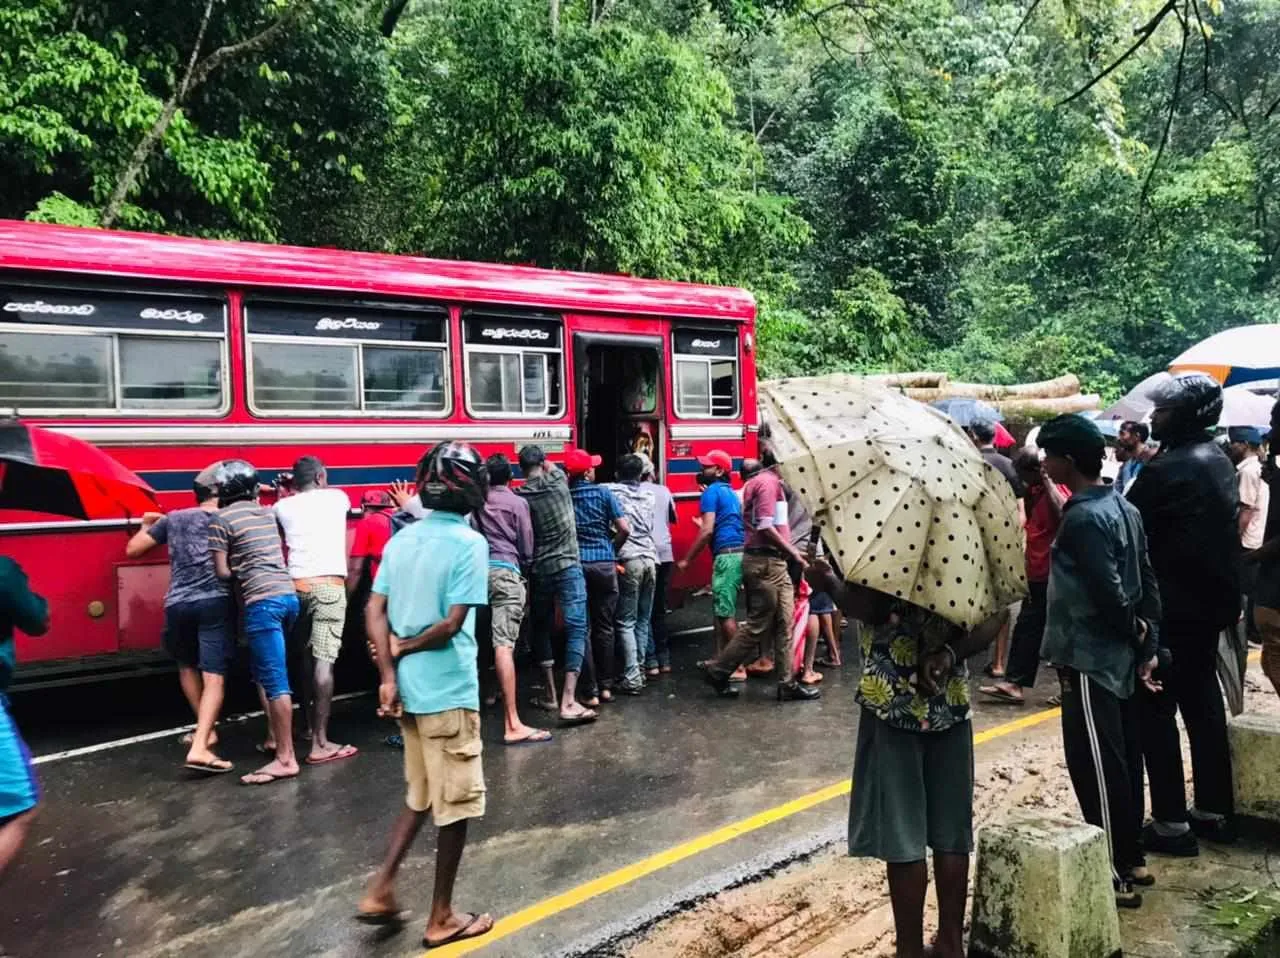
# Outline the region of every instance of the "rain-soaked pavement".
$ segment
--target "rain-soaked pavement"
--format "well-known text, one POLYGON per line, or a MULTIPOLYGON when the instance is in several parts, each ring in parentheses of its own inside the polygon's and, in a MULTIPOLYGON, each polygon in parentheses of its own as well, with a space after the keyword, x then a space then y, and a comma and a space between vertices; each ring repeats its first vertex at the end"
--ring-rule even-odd
MULTIPOLYGON (((353 906, 378 859, 402 799, 401 754, 380 744, 391 727, 375 717, 371 697, 356 696, 337 705, 331 737, 361 747, 355 759, 304 771, 296 781, 257 788, 241 787, 234 776, 192 781, 178 768, 184 753, 173 733, 115 748, 77 753, 78 749, 188 722, 173 679, 151 678, 107 687, 19 693, 14 708, 36 756, 45 799, 43 813, 0 901, 0 944, 13 956, 417 956, 432 878, 434 833, 425 829, 400 876, 401 900, 415 915, 403 932, 389 936, 352 922, 353 906)), ((485 715, 488 815, 472 826, 454 900, 458 908, 510 915, 559 895, 555 904, 522 916, 524 926, 475 952, 480 955, 529 956, 587 952, 689 900, 830 840, 843 829, 846 799, 827 801, 736 838, 702 836, 847 778, 853 755, 855 668, 828 673, 821 703, 775 703, 772 682, 753 682, 738 701, 717 700, 698 680, 693 664, 712 645, 710 633, 697 631, 676 640, 676 671, 638 697, 607 706, 595 725, 556 732, 550 744, 505 749, 499 715, 485 715), (682 853, 611 890, 580 886, 677 845, 682 853)), ((256 767, 261 718, 224 726, 222 751, 242 772, 256 767)), ((699 629, 710 614, 702 604, 672 617, 673 629, 699 629)), ((979 707, 976 727, 990 727, 1015 716, 1005 707, 979 707)))

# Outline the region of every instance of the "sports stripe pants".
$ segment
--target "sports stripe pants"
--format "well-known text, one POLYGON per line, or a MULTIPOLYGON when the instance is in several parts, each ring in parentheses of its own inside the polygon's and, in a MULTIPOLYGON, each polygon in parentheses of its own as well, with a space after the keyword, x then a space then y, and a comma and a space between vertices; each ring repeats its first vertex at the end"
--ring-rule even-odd
POLYGON ((1084 674, 1070 668, 1060 668, 1063 741, 1067 766, 1072 784, 1086 821, 1105 830, 1110 845, 1113 875, 1117 879, 1127 877, 1135 867, 1145 864, 1139 841, 1144 807, 1141 743, 1132 699, 1121 699, 1084 674))

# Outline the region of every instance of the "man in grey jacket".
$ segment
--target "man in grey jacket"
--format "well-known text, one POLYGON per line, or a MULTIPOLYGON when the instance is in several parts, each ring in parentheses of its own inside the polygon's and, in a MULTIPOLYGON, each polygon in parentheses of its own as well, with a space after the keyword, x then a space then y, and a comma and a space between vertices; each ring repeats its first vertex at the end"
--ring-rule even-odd
POLYGON ((1154 688, 1160 599, 1140 514, 1124 497, 1115 495, 1099 480, 1105 442, 1096 425, 1080 416, 1063 415, 1043 425, 1037 442, 1045 452, 1044 472, 1071 490, 1052 551, 1043 656, 1059 670, 1062 693, 1063 744, 1069 773, 1086 821, 1104 829, 1109 839, 1117 906, 1139 907, 1142 899, 1133 886, 1151 884, 1139 842, 1144 805, 1141 744, 1132 702, 1137 681, 1154 688))

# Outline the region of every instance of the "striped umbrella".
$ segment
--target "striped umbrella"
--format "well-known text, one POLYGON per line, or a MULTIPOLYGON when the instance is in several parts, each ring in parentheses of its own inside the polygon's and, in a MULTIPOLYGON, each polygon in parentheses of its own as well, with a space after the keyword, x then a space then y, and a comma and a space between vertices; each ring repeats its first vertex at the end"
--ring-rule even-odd
POLYGON ((1280 324, 1257 324, 1233 328, 1210 337, 1191 347, 1172 361, 1169 366, 1170 373, 1198 371, 1208 374, 1226 386, 1280 377, 1280 324))

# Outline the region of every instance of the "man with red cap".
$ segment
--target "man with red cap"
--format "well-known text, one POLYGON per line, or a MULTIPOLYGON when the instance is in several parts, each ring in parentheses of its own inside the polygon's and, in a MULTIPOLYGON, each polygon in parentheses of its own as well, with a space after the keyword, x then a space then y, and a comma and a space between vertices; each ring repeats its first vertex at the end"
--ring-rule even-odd
MULTIPOLYGON (((731 488, 732 458, 723 450, 713 450, 697 459, 701 468, 697 481, 703 488, 699 508, 701 515, 700 529, 686 556, 677 565, 682 573, 707 544, 711 545, 713 557, 712 587, 716 637, 716 650, 719 654, 737 635, 736 609, 738 592, 742 583, 744 529, 741 503, 731 488)), ((746 681, 746 670, 740 667, 731 675, 734 681, 746 681)))
POLYGON ((383 490, 367 490, 361 497, 363 516, 356 525, 354 537, 349 558, 346 585, 349 600, 354 597, 362 585, 370 586, 376 577, 385 546, 392 534, 391 516, 394 506, 390 493, 383 490))
MULTIPOLYGON (((595 483, 595 469, 603 459, 582 449, 574 448, 567 451, 564 461, 574 508, 580 558, 587 589, 591 641, 587 650, 586 662, 592 677, 587 692, 588 699, 610 700, 614 676, 615 617, 619 595, 617 572, 617 551, 628 538, 631 530, 617 499, 610 490, 595 483)), ((628 686, 621 691, 637 694, 641 689, 628 686)))

